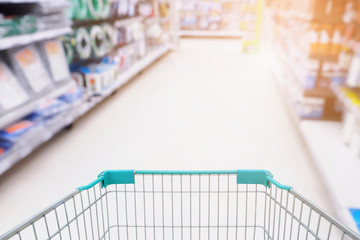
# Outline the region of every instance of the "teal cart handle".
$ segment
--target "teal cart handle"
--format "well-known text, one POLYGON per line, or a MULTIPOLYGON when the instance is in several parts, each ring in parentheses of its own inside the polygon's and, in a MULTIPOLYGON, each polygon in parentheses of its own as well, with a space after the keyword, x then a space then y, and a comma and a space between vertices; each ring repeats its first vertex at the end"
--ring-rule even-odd
POLYGON ((289 186, 281 184, 275 180, 270 172, 266 170, 231 170, 199 171, 166 171, 136 170, 109 170, 103 172, 99 174, 97 179, 89 184, 78 188, 79 191, 87 190, 99 183, 101 183, 101 187, 106 187, 113 184, 135 184, 135 174, 141 174, 152 175, 156 174, 175 175, 183 175, 216 174, 237 174, 237 184, 260 184, 266 187, 271 187, 271 184, 273 184, 279 188, 285 190, 289 190, 292 188, 289 186))

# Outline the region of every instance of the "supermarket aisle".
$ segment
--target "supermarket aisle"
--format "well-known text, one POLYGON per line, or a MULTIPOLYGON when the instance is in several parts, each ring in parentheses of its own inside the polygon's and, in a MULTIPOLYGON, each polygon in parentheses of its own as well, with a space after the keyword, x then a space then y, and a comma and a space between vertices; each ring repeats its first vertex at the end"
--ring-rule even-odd
POLYGON ((80 120, 70 132, 64 132, 0 178, 0 233, 56 200, 76 187, 87 183, 94 179, 101 170, 108 169, 221 169, 258 168, 270 170, 279 181, 290 185, 312 199, 326 210, 333 212, 326 193, 303 143, 282 101, 268 67, 268 59, 260 55, 241 55, 240 44, 237 40, 208 40, 184 39, 177 51, 168 54, 114 95, 80 120))

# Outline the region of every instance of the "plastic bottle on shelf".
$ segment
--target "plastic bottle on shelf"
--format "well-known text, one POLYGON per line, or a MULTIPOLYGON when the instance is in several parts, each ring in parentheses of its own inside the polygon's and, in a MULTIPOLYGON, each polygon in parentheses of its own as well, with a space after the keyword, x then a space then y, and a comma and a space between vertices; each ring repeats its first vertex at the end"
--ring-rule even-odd
POLYGON ((329 53, 330 39, 329 30, 329 26, 325 24, 320 32, 319 37, 319 54, 324 54, 324 55, 329 53))
POLYGON ((330 54, 336 56, 338 56, 340 54, 341 48, 341 38, 342 36, 340 26, 336 27, 333 33, 333 35, 331 41, 331 45, 330 54))
POLYGON ((312 24, 309 29, 308 32, 309 46, 310 44, 310 50, 309 54, 318 54, 319 52, 319 28, 318 24, 312 24))

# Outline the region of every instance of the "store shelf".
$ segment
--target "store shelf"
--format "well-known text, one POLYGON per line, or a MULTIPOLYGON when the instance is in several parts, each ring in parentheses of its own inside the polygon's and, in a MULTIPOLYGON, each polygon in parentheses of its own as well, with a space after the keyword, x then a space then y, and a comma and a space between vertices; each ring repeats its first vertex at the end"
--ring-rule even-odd
POLYGON ((51 0, 0 0, 0 4, 5 3, 36 3, 49 1, 51 0))
MULTIPOLYGON (((53 0, 0 0, 0 4, 7 4, 12 3, 21 4, 36 3, 40 3, 49 2, 53 3, 53 0)), ((59 2, 65 2, 68 0, 56 0, 59 2)))
POLYGON ((75 86, 75 84, 72 80, 64 85, 56 88, 44 96, 39 99, 34 100, 27 103, 23 105, 8 113, 0 118, 0 129, 1 129, 12 123, 17 120, 18 120, 32 112, 43 102, 60 96, 66 92, 71 88, 75 86))
POLYGON ((118 23, 127 24, 127 23, 135 21, 140 21, 144 18, 141 16, 134 16, 136 17, 125 18, 119 19, 121 18, 114 18, 102 19, 90 20, 92 19, 86 20, 74 20, 72 25, 74 28, 79 27, 85 26, 100 25, 104 23, 111 23, 109 24, 118 23))
POLYGON ((356 227, 355 223, 350 213, 349 208, 356 208, 360 209, 360 192, 359 183, 360 159, 354 155, 347 146, 342 141, 341 133, 342 131, 342 127, 341 123, 331 122, 302 121, 299 127, 306 144, 317 167, 331 196, 336 209, 337 214, 341 220, 353 229, 359 231, 356 227))
POLYGON ((279 61, 274 60, 276 61, 271 61, 271 66, 270 66, 273 73, 278 86, 282 94, 281 96, 282 96, 288 110, 289 111, 292 118, 297 124, 300 124, 301 119, 300 118, 291 104, 291 100, 289 95, 288 90, 286 85, 287 81, 286 77, 279 64, 275 64, 279 61))
POLYGON ((135 17, 129 18, 117 20, 115 22, 115 26, 117 27, 126 25, 141 21, 144 19, 142 16, 139 16, 135 17))
POLYGON ((166 45, 161 47, 156 50, 154 50, 148 54, 143 58, 137 61, 136 63, 120 74, 118 78, 111 86, 99 93, 100 96, 96 99, 97 103, 95 105, 110 95, 123 85, 127 83, 130 79, 134 77, 149 66, 155 61, 163 55, 170 50, 170 46, 167 43, 166 45))
POLYGON ((49 39, 57 37, 66 34, 71 33, 71 30, 72 31, 70 27, 66 27, 62 28, 56 29, 51 30, 41 31, 30 34, 27 34, 12 36, 4 38, 0 38, 0 50, 3 50, 32 43, 33 42, 49 39))
POLYGON ((93 96, 83 105, 80 111, 79 115, 83 115, 105 99, 126 83, 131 79, 144 70, 160 57, 170 50, 170 45, 165 45, 156 50, 151 52, 143 58, 139 60, 126 70, 120 73, 116 81, 112 85, 93 96))
POLYGON ((284 10, 278 10, 277 13, 280 17, 287 19, 294 19, 307 22, 314 22, 339 24, 343 23, 341 16, 336 18, 327 16, 321 17, 314 16, 313 14, 305 12, 298 11, 284 10))
POLYGON ((283 42, 284 45, 293 52, 296 52, 296 55, 306 59, 312 59, 322 61, 333 62, 337 62, 338 60, 338 56, 327 53, 317 54, 319 53, 312 53, 310 52, 310 48, 308 47, 303 46, 302 44, 298 42, 299 40, 296 33, 289 34, 289 29, 285 27, 281 26, 280 26, 278 31, 282 33, 284 37, 282 38, 287 39, 287 40, 283 42))
POLYGON ((354 220, 351 215, 349 208, 360 208, 360 188, 358 187, 360 167, 360 159, 354 155, 348 147, 343 143, 341 139, 342 126, 340 122, 323 121, 305 120, 298 117, 292 105, 286 84, 287 80, 285 75, 276 58, 272 58, 275 60, 271 62, 271 67, 277 84, 280 89, 283 99, 294 121, 300 132, 316 166, 331 196, 337 215, 345 224, 358 231, 354 220))
MULTIPOLYGON (((286 59, 282 59, 282 63, 288 67, 282 71, 285 71, 295 79, 304 96, 307 97, 327 98, 332 98, 334 97, 334 93, 329 89, 320 88, 308 89, 304 88, 304 87, 301 81, 294 71, 291 70, 293 67, 290 62, 286 59)), ((285 55, 287 54, 283 53, 284 56, 287 56, 285 55)))
POLYGON ((181 35, 179 36, 185 36, 194 37, 198 36, 203 37, 241 37, 245 36, 246 32, 242 31, 220 31, 222 30, 217 31, 199 30, 181 30, 179 34, 181 35))
POLYGON ((156 50, 154 50, 142 59, 140 60, 122 74, 119 77, 115 85, 116 89, 124 84, 129 80, 145 69, 151 64, 163 55, 170 50, 170 46, 167 43, 166 45, 161 47, 156 50))
POLYGON ((50 120, 42 125, 37 126, 33 129, 23 135, 14 145, 11 149, 0 161, 0 175, 5 172, 18 162, 27 156, 44 143, 48 141, 60 131, 77 119, 81 114, 79 106, 82 102, 76 102, 68 109, 56 116, 54 119, 50 120))
MULTIPOLYGON (((69 109, 60 114, 44 125, 38 126, 22 136, 11 149, 0 161, 0 176, 18 162, 20 161, 40 146, 49 140, 65 127, 70 125, 79 118, 85 114, 127 82, 132 78, 138 74, 163 55, 170 50, 169 44, 151 52, 146 56, 138 61, 128 69, 121 73, 112 86, 106 89, 97 96, 92 97, 85 95, 83 99, 71 105, 69 109)), ((71 87, 74 87, 74 82, 60 89, 58 89, 47 96, 46 99, 58 97, 71 87)), ((29 113, 34 110, 38 103, 38 101, 30 106, 25 110, 29 113)), ((15 121, 8 118, 5 122, 9 123, 15 121)), ((23 113, 24 109, 22 110, 17 113, 23 113)), ((1 119, 2 123, 5 123, 4 119, 1 119)))

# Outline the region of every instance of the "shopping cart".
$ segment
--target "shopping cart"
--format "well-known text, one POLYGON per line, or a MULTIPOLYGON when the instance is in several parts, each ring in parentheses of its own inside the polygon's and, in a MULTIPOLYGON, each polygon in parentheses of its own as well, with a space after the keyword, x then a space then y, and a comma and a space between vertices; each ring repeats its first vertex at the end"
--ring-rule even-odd
POLYGON ((146 171, 121 170, 102 172, 94 182, 79 188, 53 205, 44 210, 4 235, 0 239, 66 239, 185 239, 303 239, 360 239, 359 235, 331 217, 326 213, 289 187, 278 183, 268 171, 260 170, 212 171, 146 171))

